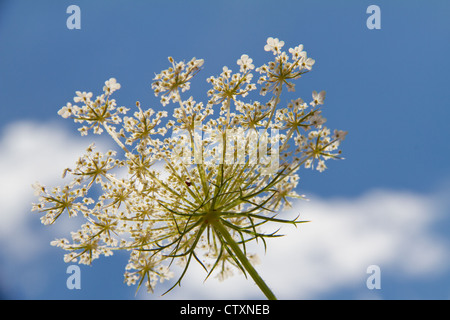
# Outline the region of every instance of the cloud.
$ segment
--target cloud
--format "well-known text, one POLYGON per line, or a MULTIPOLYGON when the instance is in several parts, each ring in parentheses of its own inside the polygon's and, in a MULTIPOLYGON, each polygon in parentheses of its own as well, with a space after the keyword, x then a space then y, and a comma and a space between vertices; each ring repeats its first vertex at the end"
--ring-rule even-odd
POLYGON ((61 182, 61 174, 65 168, 73 165, 76 160, 91 142, 85 139, 72 137, 65 129, 54 123, 39 123, 28 121, 11 123, 3 129, 0 141, 0 175, 1 179, 0 190, 1 199, 0 204, 0 242, 1 246, 0 259, 2 263, 2 272, 0 276, 4 285, 17 286, 17 282, 22 280, 28 290, 34 286, 29 285, 30 279, 37 279, 36 269, 29 268, 22 270, 21 268, 28 265, 46 251, 50 249, 49 241, 57 234, 68 230, 70 223, 56 224, 54 228, 45 227, 40 225, 38 213, 31 213, 31 202, 38 202, 33 193, 32 184, 37 181, 50 186, 56 185, 61 182), (23 274, 10 276, 19 269, 23 272, 23 274), (36 229, 36 223, 40 227, 36 229))
MULTIPOLYGON (((447 270, 449 253, 448 239, 442 239, 433 233, 433 226, 440 223, 444 217, 441 213, 446 200, 434 195, 428 196, 407 192, 376 190, 355 198, 325 199, 314 197, 309 201, 298 202, 288 215, 300 212, 303 219, 312 221, 297 227, 287 227, 281 230, 286 237, 268 240, 267 255, 260 251, 261 264, 255 267, 272 289, 279 299, 314 299, 338 290, 351 289, 360 292, 360 298, 382 298, 383 291, 371 292, 366 286, 366 281, 369 276, 366 269, 371 265, 379 265, 381 272, 382 290, 384 276, 399 276, 408 279, 425 278, 447 270)), ((253 299, 264 298, 250 279, 240 276, 221 282, 211 278, 203 282, 205 274, 200 267, 195 267, 183 280, 182 285, 164 297, 168 299, 253 299)), ((150 298, 142 293, 141 298, 150 298)))
MULTIPOLYGON (((54 124, 38 124, 31 122, 19 122, 10 125, 4 129, 0 142, 0 148, 2 155, 0 159, 0 174, 2 181, 0 188, 2 199, 0 206, 0 237, 3 241, 17 233, 17 229, 26 226, 26 221, 32 218, 29 215, 32 201, 37 201, 33 195, 31 184, 38 180, 48 184, 58 181, 64 168, 73 164, 76 159, 76 154, 85 148, 85 143, 69 137, 66 132, 54 124)), ((11 248, 18 244, 13 240, 5 244, 11 248)), ((26 248, 22 246, 22 250, 13 250, 23 252, 26 248)))

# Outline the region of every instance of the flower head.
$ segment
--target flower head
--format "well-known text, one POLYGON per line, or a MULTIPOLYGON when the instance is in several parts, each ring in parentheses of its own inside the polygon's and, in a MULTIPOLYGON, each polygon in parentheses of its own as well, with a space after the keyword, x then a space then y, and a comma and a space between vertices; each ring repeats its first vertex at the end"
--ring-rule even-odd
POLYGON ((209 101, 205 103, 181 95, 190 89, 190 80, 201 70, 204 60, 194 58, 188 62, 177 62, 169 56, 170 67, 155 75, 152 87, 163 106, 171 102, 176 103, 170 121, 168 112, 143 107, 139 101, 133 108, 119 107, 112 94, 121 87, 114 77, 104 82, 103 92, 94 97, 92 92, 76 91, 75 105, 69 102, 57 112, 64 118, 70 118, 80 125, 79 132, 86 136, 91 130, 97 134, 107 133, 117 145, 117 149, 100 153, 92 143, 72 166, 64 170, 63 177, 69 180, 63 187, 48 188, 37 183, 33 186, 39 202, 32 205, 33 211, 42 212, 41 222, 47 225, 54 224, 62 215, 83 217, 84 223, 69 238, 57 238, 51 244, 66 251, 64 262, 90 264, 101 256, 110 256, 119 249, 130 253, 123 280, 129 285, 146 286, 151 293, 158 283, 171 279, 173 262, 182 268, 181 274, 169 291, 181 282, 192 262, 199 262, 206 272, 206 279, 213 273, 223 281, 237 271, 250 275, 265 295, 272 300, 275 296, 259 276, 253 266, 259 258, 247 250, 248 244, 257 241, 266 245, 266 240, 279 235, 262 227, 267 225, 298 224, 306 221, 283 218, 281 211, 292 206, 291 198, 304 198, 296 193, 300 168, 315 168, 322 173, 327 168, 326 160, 340 158, 339 146, 347 133, 336 129, 332 136, 321 113, 326 91, 313 92, 310 104, 299 97, 286 103, 280 98, 284 89, 294 91, 294 82, 311 69, 314 60, 307 57, 302 45, 289 49, 290 56, 281 50, 285 42, 269 37, 264 49, 274 54, 274 60, 255 69, 252 59, 245 53, 237 60, 239 73, 223 66, 220 74, 207 78, 212 87, 208 92, 209 101), (260 84, 261 101, 243 99, 260 84), (253 69, 262 75, 256 84, 253 80, 253 69), (212 108, 221 103, 219 115, 212 108), (269 99, 263 97, 269 92, 274 92, 269 99), (166 136, 171 129, 172 137, 166 136))
POLYGON ((163 106, 168 104, 170 100, 176 102, 178 98, 176 94, 179 88, 183 92, 190 89, 190 79, 198 73, 205 60, 193 58, 188 63, 182 62, 175 62, 173 58, 169 56, 169 61, 173 66, 156 75, 152 84, 152 88, 154 91, 155 97, 162 93, 161 102, 163 106))
POLYGON ((264 47, 266 51, 272 51, 276 58, 267 65, 265 64, 255 70, 261 74, 261 76, 258 81, 259 84, 264 84, 260 92, 263 96, 268 92, 272 91, 276 94, 278 94, 282 86, 286 86, 289 91, 295 91, 295 84, 290 80, 295 80, 299 78, 304 74, 310 71, 316 60, 307 57, 307 53, 303 49, 303 45, 297 46, 288 50, 291 55, 292 61, 290 61, 288 54, 280 49, 284 46, 284 42, 270 37, 267 40, 266 46, 264 47))

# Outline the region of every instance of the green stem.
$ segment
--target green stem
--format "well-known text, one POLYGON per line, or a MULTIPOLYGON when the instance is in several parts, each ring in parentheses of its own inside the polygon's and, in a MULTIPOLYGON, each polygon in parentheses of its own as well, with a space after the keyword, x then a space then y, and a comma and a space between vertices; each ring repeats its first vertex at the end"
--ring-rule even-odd
POLYGON ((275 103, 271 111, 271 113, 269 119, 265 128, 266 132, 269 127, 275 113, 277 105, 278 104, 282 89, 282 88, 281 84, 278 84, 279 90, 276 96, 275 103))
POLYGON ((226 228, 219 219, 215 219, 211 222, 215 228, 223 237, 229 246, 236 255, 239 260, 246 271, 247 271, 264 294, 269 300, 277 300, 274 294, 264 281, 259 275, 251 263, 226 228))

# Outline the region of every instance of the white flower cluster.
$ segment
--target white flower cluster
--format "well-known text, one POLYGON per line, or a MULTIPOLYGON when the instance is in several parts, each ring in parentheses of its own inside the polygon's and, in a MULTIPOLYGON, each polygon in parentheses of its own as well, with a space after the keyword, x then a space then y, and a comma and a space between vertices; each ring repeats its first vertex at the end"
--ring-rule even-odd
POLYGON ((63 213, 69 216, 82 215, 86 221, 79 230, 71 234, 71 239, 57 239, 51 244, 68 251, 64 261, 89 264, 102 255, 109 256, 116 250, 130 251, 130 259, 125 272, 125 283, 130 284, 145 285, 151 292, 158 281, 164 281, 174 276, 170 268, 174 260, 184 269, 172 288, 180 283, 192 261, 200 262, 209 277, 215 270, 219 279, 225 279, 237 269, 251 276, 268 298, 273 297, 252 266, 259 259, 245 250, 248 242, 275 237, 276 233, 266 233, 260 227, 266 224, 295 224, 303 222, 275 217, 280 210, 290 205, 289 198, 303 198, 295 192, 299 180, 298 171, 304 167, 324 171, 326 160, 340 158, 339 147, 347 132, 335 130, 333 136, 325 124, 321 109, 324 104, 325 92, 313 92, 311 101, 307 104, 301 97, 284 104, 280 98, 284 87, 293 92, 295 86, 292 82, 311 70, 315 60, 307 57, 302 45, 289 49, 290 56, 283 51, 284 42, 270 37, 264 49, 274 54, 274 60, 255 69, 254 62, 246 53, 236 61, 240 71, 236 73, 224 66, 219 76, 206 79, 212 87, 208 92, 209 100, 206 104, 195 101, 193 97, 182 98, 181 93, 189 91, 191 79, 200 71, 204 61, 195 58, 187 63, 169 60, 171 66, 155 76, 152 86, 163 107, 172 102, 176 104, 171 119, 166 120, 168 112, 142 108, 138 101, 133 115, 126 115, 130 108, 118 107, 111 95, 121 87, 113 77, 105 82, 102 94, 93 99, 93 93, 77 91, 74 101, 77 105, 68 102, 58 113, 64 118, 71 118, 82 125, 79 131, 86 136, 91 128, 96 135, 106 131, 118 145, 119 149, 102 153, 90 145, 72 168, 65 169, 64 176, 73 177, 64 187, 49 188, 38 184, 34 186, 40 202, 33 205, 33 210, 41 212, 43 224, 53 224, 63 213), (259 85, 262 98, 272 91, 272 96, 263 101, 248 101, 242 100, 259 85), (186 161, 181 151, 187 146, 193 152, 195 161, 186 161), (262 74, 257 82, 253 82, 253 70, 262 74), (216 104, 221 104, 219 116, 213 117, 216 104), (165 172, 158 170, 158 163, 163 163, 165 172), (163 137, 172 129, 172 138, 163 137), (127 175, 123 176, 123 168, 127 168, 127 175))
POLYGON ((293 79, 295 80, 301 77, 301 75, 311 70, 316 60, 307 57, 307 53, 303 49, 303 45, 300 45, 294 48, 289 49, 292 58, 292 62, 289 61, 289 55, 280 49, 284 46, 284 41, 280 41, 276 38, 274 39, 270 37, 267 41, 265 48, 266 51, 272 51, 276 58, 267 65, 263 65, 255 70, 262 74, 258 81, 258 84, 265 84, 261 89, 261 95, 265 95, 268 91, 275 91, 276 95, 281 89, 281 85, 286 85, 288 91, 295 91, 295 84, 287 81, 293 79))
POLYGON ((161 102, 163 106, 167 105, 170 101, 176 102, 178 99, 178 90, 184 92, 190 89, 190 81, 198 72, 204 63, 204 59, 198 59, 194 58, 187 63, 181 62, 176 63, 172 57, 168 57, 168 61, 173 65, 169 69, 165 70, 156 76, 152 85, 152 89, 154 90, 155 96, 162 94, 161 98, 161 102))
POLYGON ((69 102, 62 108, 57 113, 64 118, 73 117, 76 123, 87 123, 87 125, 83 126, 79 129, 81 135, 87 135, 89 130, 93 129, 94 133, 99 134, 103 132, 102 124, 119 124, 122 120, 121 115, 126 113, 129 109, 122 107, 116 108, 117 105, 115 99, 110 99, 110 95, 116 90, 120 89, 120 84, 116 82, 116 79, 112 78, 105 82, 105 86, 103 88, 104 93, 96 97, 94 101, 90 100, 93 96, 92 92, 84 92, 76 91, 76 97, 74 97, 74 102, 84 104, 81 108, 69 102))

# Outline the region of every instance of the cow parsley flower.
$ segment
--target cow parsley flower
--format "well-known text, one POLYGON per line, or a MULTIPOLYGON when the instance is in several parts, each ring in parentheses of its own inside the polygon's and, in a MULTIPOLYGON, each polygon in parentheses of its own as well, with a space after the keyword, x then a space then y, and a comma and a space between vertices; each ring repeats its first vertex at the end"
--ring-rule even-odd
POLYGON ((108 79, 110 80, 105 81, 105 85, 103 89, 107 94, 111 94, 115 91, 120 89, 121 85, 118 83, 117 82, 115 78, 108 79))
POLYGON ((32 210, 41 213, 42 224, 53 225, 62 215, 84 219, 78 230, 71 232, 69 238, 57 238, 50 244, 66 251, 64 262, 90 264, 102 256, 110 256, 119 250, 129 252, 129 261, 125 268, 124 281, 127 285, 145 286, 150 293, 158 283, 172 279, 175 275, 172 267, 177 264, 182 270, 168 291, 181 283, 191 263, 199 263, 205 271, 206 279, 213 274, 220 280, 225 280, 237 271, 250 276, 268 299, 277 298, 253 266, 260 261, 256 255, 248 251, 248 244, 255 242, 266 245, 268 239, 280 236, 263 228, 267 225, 299 224, 306 221, 284 218, 281 211, 292 206, 291 198, 305 198, 296 192, 300 169, 309 168, 322 172, 327 169, 327 160, 341 158, 339 148, 347 133, 340 130, 331 131, 325 124, 326 120, 322 115, 326 91, 313 91, 310 104, 299 96, 289 102, 281 98, 284 91, 295 91, 295 81, 311 70, 315 61, 307 56, 302 44, 283 52, 284 41, 270 37, 263 49, 273 53, 272 61, 255 68, 253 59, 244 53, 237 61, 239 72, 224 66, 219 75, 209 77, 208 102, 203 102, 185 94, 190 88, 192 79, 202 68, 205 60, 194 58, 187 62, 168 59, 171 66, 155 75, 151 87, 163 106, 174 103, 172 114, 137 103, 132 108, 118 105, 112 94, 122 87, 114 77, 107 80, 98 96, 89 91, 76 91, 73 100, 77 105, 69 102, 58 111, 59 116, 74 120, 81 135, 108 133, 118 148, 101 153, 93 143, 62 173, 67 182, 63 186, 47 187, 35 182, 33 186, 39 202, 32 204, 32 210), (260 101, 246 97, 259 86, 260 101), (255 84, 253 70, 261 74, 255 84))
POLYGON ((284 45, 284 41, 280 41, 278 38, 274 38, 270 37, 267 39, 267 43, 264 48, 265 51, 272 51, 274 55, 279 54, 281 51, 281 49, 284 45))
POLYGON ((325 95, 326 97, 326 92, 324 91, 319 92, 321 93, 317 93, 317 91, 313 91, 312 95, 313 99, 313 101, 311 103, 312 106, 321 105, 324 103, 325 95))
POLYGON ((253 64, 252 65, 253 59, 249 58, 249 56, 245 54, 243 54, 240 59, 238 59, 237 63, 240 67, 240 72, 243 73, 247 72, 248 70, 252 70, 255 68, 253 64))

